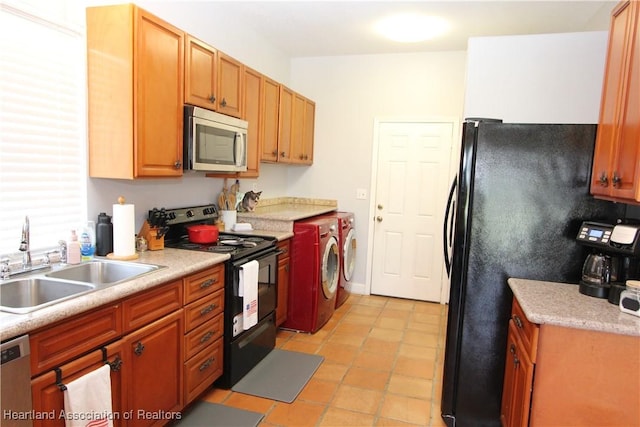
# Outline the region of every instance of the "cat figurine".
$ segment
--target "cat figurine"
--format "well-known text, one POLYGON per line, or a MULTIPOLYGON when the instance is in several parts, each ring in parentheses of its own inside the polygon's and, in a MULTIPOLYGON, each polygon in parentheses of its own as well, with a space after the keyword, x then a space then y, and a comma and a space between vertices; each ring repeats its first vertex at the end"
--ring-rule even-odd
POLYGON ((238 212, 253 212, 259 200, 262 191, 259 192, 249 191, 245 193, 243 198, 241 202, 238 206, 238 212))

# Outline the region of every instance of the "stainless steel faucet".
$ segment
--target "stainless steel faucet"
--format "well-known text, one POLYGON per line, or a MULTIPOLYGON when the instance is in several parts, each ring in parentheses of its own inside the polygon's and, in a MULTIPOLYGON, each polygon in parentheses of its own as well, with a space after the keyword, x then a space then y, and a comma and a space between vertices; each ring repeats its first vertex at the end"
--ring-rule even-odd
POLYGON ((32 265, 30 250, 30 235, 29 220, 28 216, 25 216, 25 221, 22 228, 22 236, 20 245, 19 250, 23 252, 22 269, 27 270, 31 269, 32 265))

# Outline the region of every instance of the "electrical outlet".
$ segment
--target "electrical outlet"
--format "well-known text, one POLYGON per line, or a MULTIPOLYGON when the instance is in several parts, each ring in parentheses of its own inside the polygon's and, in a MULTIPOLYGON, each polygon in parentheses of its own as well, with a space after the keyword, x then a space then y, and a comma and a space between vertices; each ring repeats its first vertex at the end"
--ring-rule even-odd
POLYGON ((367 190, 365 189, 360 188, 356 190, 356 199, 365 200, 367 197, 367 190))

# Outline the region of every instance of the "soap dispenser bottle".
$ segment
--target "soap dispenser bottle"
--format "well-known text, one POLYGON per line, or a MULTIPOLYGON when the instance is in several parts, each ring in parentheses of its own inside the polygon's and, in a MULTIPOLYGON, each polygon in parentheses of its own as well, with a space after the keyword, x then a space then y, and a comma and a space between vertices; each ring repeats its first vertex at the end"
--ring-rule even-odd
POLYGON ((79 264, 81 261, 81 249, 77 234, 76 235, 76 230, 71 230, 71 234, 69 240, 67 244, 67 264, 79 264))

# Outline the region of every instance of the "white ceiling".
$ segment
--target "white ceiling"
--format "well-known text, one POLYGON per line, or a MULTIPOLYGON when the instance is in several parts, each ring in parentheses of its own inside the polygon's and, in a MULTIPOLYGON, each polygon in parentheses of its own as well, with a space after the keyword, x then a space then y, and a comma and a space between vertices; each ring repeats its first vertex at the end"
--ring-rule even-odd
MULTIPOLYGON (((466 50, 468 37, 608 30, 610 12, 618 0, 600 1, 524 1, 520 0, 502 1, 391 1, 310 1, 300 0, 278 1, 217 1, 217 7, 224 3, 225 12, 238 16, 238 21, 245 28, 250 28, 290 57, 393 53, 425 51, 466 50), (443 37, 429 41, 411 44, 401 44, 382 39, 371 28, 375 21, 389 14, 409 11, 438 15, 449 20, 452 25, 451 31, 443 37)), ((213 3, 209 1, 186 1, 185 4, 203 14, 216 13, 208 9, 213 3)))

